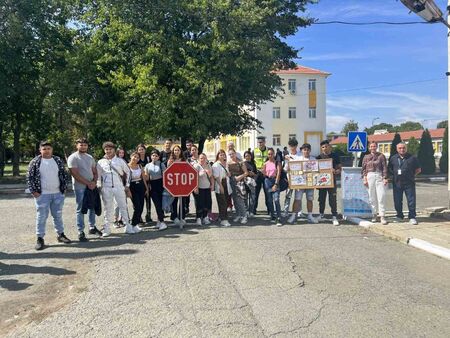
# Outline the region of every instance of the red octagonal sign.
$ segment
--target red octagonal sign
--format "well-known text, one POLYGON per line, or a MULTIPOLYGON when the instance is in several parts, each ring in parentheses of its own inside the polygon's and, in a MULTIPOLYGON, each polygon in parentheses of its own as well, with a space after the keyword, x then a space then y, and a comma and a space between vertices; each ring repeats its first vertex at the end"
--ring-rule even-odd
POLYGON ((176 197, 189 196, 195 189, 198 185, 198 173, 189 163, 185 162, 174 162, 164 171, 163 178, 163 186, 172 196, 176 197))

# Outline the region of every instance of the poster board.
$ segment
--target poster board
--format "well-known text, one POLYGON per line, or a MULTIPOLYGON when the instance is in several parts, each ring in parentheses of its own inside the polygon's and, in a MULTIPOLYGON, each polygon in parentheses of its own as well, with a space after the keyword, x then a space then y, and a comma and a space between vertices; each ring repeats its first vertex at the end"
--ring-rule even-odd
POLYGON ((288 169, 289 189, 309 189, 332 188, 334 187, 333 167, 332 159, 313 159, 315 160, 289 161, 288 164, 288 169))
POLYGON ((342 213, 344 216, 367 217, 372 217, 372 212, 369 200, 368 190, 364 185, 361 175, 361 168, 343 167, 341 173, 342 202, 342 213))

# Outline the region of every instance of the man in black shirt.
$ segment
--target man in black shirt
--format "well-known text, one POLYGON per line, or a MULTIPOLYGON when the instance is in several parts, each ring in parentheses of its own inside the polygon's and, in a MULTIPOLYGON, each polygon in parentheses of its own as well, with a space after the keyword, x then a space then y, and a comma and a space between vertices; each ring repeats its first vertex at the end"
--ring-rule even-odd
POLYGON ((170 156, 171 152, 172 144, 173 144, 172 139, 167 139, 164 144, 164 148, 160 153, 160 160, 167 168, 167 162, 170 156))
POLYGON ((398 219, 404 219, 403 209, 402 211, 403 203, 403 193, 405 193, 409 210, 408 215, 411 225, 417 225, 418 223, 416 219, 416 199, 415 176, 421 172, 420 164, 417 158, 407 152, 406 144, 402 142, 397 145, 397 154, 390 157, 388 166, 389 174, 393 179, 393 191, 394 203, 398 219))
POLYGON ((318 220, 324 220, 324 214, 327 194, 328 194, 330 209, 331 207, 333 225, 338 226, 339 222, 337 218, 338 215, 337 210, 337 196, 336 175, 340 174, 342 165, 341 166, 339 155, 330 151, 332 150, 328 140, 325 140, 320 143, 321 151, 320 155, 315 158, 318 159, 332 159, 334 183, 334 188, 323 188, 319 189, 319 210, 320 214, 318 220))

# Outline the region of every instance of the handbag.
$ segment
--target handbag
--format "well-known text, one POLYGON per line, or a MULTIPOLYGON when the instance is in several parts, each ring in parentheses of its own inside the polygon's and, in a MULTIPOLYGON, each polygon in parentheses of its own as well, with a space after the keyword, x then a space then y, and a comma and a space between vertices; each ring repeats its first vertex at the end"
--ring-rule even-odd
POLYGON ((288 189, 289 185, 289 184, 286 171, 284 170, 282 170, 281 173, 279 184, 280 191, 284 191, 288 189))

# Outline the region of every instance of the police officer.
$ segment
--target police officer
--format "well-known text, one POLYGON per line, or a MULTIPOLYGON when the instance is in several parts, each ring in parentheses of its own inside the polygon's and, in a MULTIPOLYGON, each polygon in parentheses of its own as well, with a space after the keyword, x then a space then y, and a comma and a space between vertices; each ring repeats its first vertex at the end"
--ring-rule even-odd
MULTIPOLYGON (((258 147, 253 150, 253 156, 256 166, 258 172, 255 178, 256 182, 255 195, 254 211, 252 212, 256 215, 257 208, 259 195, 264 183, 264 176, 261 171, 262 168, 268 157, 268 149, 266 146, 266 140, 265 136, 258 136, 257 139, 258 147)), ((265 189, 263 189, 265 197, 265 202, 267 213, 269 213, 268 197, 265 189)))

